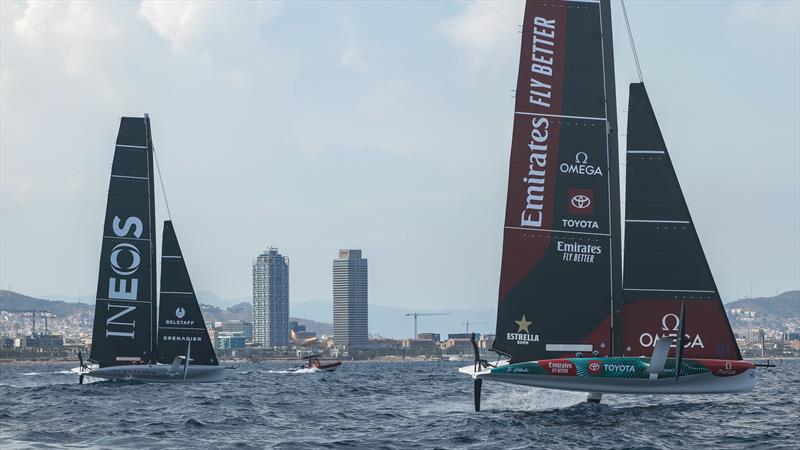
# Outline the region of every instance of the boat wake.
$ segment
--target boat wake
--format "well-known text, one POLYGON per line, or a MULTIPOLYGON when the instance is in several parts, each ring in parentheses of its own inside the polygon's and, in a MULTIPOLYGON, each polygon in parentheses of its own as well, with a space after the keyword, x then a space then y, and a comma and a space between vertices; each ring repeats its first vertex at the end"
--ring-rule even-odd
POLYGON ((74 368, 76 369, 68 370, 60 370, 49 372, 28 372, 20 374, 23 376, 38 376, 54 374, 67 374, 71 375, 79 373, 78 372, 79 368, 74 368))
POLYGON ((278 370, 270 370, 266 373, 277 374, 302 374, 317 373, 322 371, 316 368, 292 368, 294 369, 278 370))
POLYGON ((566 408, 586 401, 586 393, 534 388, 530 388, 522 390, 514 389, 504 395, 495 395, 487 397, 484 402, 485 409, 498 410, 531 411, 537 411, 566 408))

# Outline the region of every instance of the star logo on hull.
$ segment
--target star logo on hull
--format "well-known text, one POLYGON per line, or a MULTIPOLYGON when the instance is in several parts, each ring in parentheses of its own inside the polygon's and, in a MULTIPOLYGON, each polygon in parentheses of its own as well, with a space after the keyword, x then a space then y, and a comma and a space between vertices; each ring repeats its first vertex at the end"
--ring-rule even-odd
POLYGON ((514 322, 518 325, 518 332, 520 333, 524 331, 527 334, 529 334, 529 327, 532 323, 531 321, 527 321, 525 315, 523 314, 522 319, 514 322))

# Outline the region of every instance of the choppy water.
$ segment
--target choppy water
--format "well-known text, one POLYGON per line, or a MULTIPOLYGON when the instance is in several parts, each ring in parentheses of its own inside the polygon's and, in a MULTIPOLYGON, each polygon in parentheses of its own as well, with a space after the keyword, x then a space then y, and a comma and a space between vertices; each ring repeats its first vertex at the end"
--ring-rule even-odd
POLYGON ((286 364, 241 364, 222 384, 141 384, 133 382, 100 382, 78 386, 77 376, 69 371, 70 365, 0 364, 0 446, 4 449, 20 447, 183 448, 303 448, 326 447, 382 448, 666 448, 797 448, 800 441, 800 361, 787 361, 775 368, 759 371, 759 382, 753 393, 715 396, 604 396, 602 405, 585 404, 584 395, 484 382, 483 412, 472 412, 471 381, 455 371, 462 363, 346 363, 334 373, 290 373, 286 364))

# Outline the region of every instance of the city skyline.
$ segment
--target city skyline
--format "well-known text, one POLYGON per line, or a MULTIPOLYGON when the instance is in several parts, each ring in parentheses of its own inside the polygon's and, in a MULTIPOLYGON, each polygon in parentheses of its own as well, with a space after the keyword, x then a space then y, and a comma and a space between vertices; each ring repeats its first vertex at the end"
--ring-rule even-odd
MULTIPOLYGON (((292 294, 297 300, 330 299, 329 256, 341 247, 370 248, 370 258, 383 268, 370 279, 372 304, 443 309, 484 309, 496 306, 515 76, 519 46, 520 2, 359 5, 348 3, 246 5, 234 10, 209 2, 188 13, 185 6, 159 9, 150 3, 31 4, 2 2, 0 98, 0 285, 40 297, 94 295, 108 173, 119 116, 151 113, 158 158, 174 220, 181 230, 196 289, 228 298, 247 298, 251 282, 247 274, 252 255, 268 239, 293 256, 292 294), (42 254, 58 264, 42 282, 42 254), (417 280, 417 286, 397 285, 396 276, 417 280), (415 23, 419 32, 409 33, 406 23, 415 23)), ((682 3, 653 3, 646 8, 632 2, 628 10, 644 74, 705 252, 724 301, 800 288, 798 160, 798 49, 800 13, 796 2, 693 2, 690 16, 682 3), (769 80, 761 90, 741 90, 755 80, 769 80), (762 62, 746 71, 739 66, 743 60, 762 62), (763 30, 742 41, 741 29, 763 30), (681 33, 675 33, 670 23, 683 23, 681 33)), ((637 81, 620 10, 615 3, 613 10, 619 128, 625 129, 628 82, 637 81)), ((157 186, 159 217, 167 217, 161 191, 157 186)))

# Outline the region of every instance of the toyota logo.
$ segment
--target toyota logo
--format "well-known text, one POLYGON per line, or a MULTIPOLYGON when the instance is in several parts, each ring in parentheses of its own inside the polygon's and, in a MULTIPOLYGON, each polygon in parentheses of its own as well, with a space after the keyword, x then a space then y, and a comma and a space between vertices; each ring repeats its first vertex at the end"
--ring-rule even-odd
POLYGON ((595 360, 596 361, 590 361, 588 365, 588 368, 589 372, 595 375, 599 375, 601 372, 601 364, 600 362, 595 360))
POLYGON ((591 200, 587 195, 579 194, 572 197, 571 202, 572 206, 579 209, 585 209, 591 205, 591 200))

